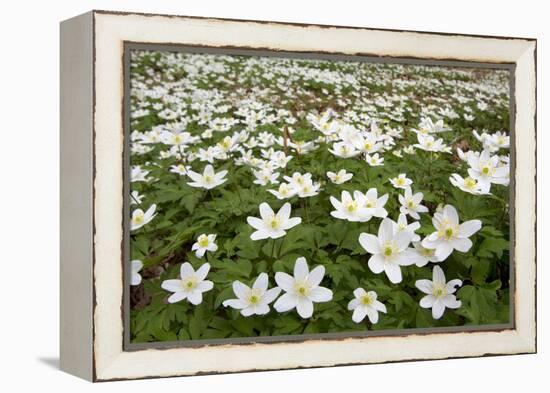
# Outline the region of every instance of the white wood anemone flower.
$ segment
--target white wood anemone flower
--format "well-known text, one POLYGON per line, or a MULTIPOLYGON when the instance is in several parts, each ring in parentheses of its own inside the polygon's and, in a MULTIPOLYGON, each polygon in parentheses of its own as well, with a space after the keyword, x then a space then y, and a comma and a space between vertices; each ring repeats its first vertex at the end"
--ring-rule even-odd
POLYGON ((139 273, 143 267, 143 264, 141 260, 132 260, 131 263, 131 284, 132 286, 136 286, 140 284, 142 280, 142 278, 140 274, 139 273))
POLYGON ((362 322, 367 315, 369 320, 373 324, 377 324, 379 317, 378 312, 387 313, 386 305, 377 300, 377 293, 373 291, 366 292, 363 288, 356 288, 353 293, 355 297, 348 304, 348 310, 353 311, 352 320, 356 323, 362 322))
POLYGON ((349 192, 344 190, 341 194, 341 201, 330 195, 330 201, 333 206, 336 209, 330 212, 331 216, 336 218, 353 222, 358 222, 365 221, 372 216, 370 216, 366 207, 360 205, 360 202, 353 198, 349 192))
POLYGON ((411 186, 413 182, 412 180, 406 177, 406 174, 402 173, 397 176, 397 177, 389 179, 390 183, 396 188, 405 189, 411 186))
POLYGON ((268 275, 265 273, 261 273, 257 278, 251 287, 248 286, 239 281, 234 281, 232 285, 233 291, 237 298, 225 300, 222 305, 225 307, 229 307, 240 310, 241 315, 245 317, 253 315, 265 315, 270 311, 269 304, 273 302, 279 295, 282 290, 278 287, 268 289, 268 275))
POLYGON ((255 179, 252 183, 264 186, 271 184, 276 184, 280 182, 276 179, 278 178, 280 174, 276 172, 272 172, 268 170, 262 170, 258 171, 252 170, 254 177, 255 175, 255 179))
POLYGON ((372 217, 385 218, 388 214, 387 210, 384 207, 389 197, 389 194, 385 194, 379 197, 378 196, 378 192, 376 188, 371 188, 365 193, 358 191, 354 191, 354 197, 358 202, 360 206, 366 208, 367 215, 362 221, 364 222, 369 221, 372 217))
POLYGON ((187 174, 188 167, 182 164, 178 164, 176 165, 172 165, 170 168, 170 172, 173 173, 183 176, 187 174))
POLYGON ((433 271, 433 279, 432 281, 425 279, 416 281, 415 286, 421 291, 426 294, 420 301, 419 305, 423 308, 432 308, 432 317, 435 319, 440 319, 443 315, 446 308, 455 309, 461 307, 461 301, 457 300, 454 294, 458 287, 462 286, 462 280, 456 279, 447 282, 443 271, 439 266, 434 266, 433 271))
POLYGON ((215 234, 201 234, 197 239, 197 240, 192 246, 192 251, 195 251, 195 255, 199 258, 202 258, 207 251, 216 252, 218 248, 217 244, 215 242, 217 235, 215 234))
POLYGON ((458 214, 455 207, 451 205, 445 205, 441 212, 436 212, 433 217, 432 222, 436 230, 422 241, 422 246, 426 248, 435 250, 435 257, 441 261, 445 260, 455 249, 461 252, 467 252, 472 246, 472 241, 468 238, 481 229, 482 224, 480 220, 471 220, 460 224, 458 214))
POLYGON ((286 183, 281 183, 279 186, 278 190, 266 190, 269 192, 279 199, 279 200, 288 199, 296 195, 298 191, 293 187, 290 185, 286 183))
POLYGON ((484 193, 489 193, 492 184, 509 185, 509 166, 499 166, 499 158, 496 154, 492 156, 488 150, 483 150, 479 156, 471 155, 468 158, 468 164, 470 167, 468 171, 469 176, 477 181, 478 185, 484 193))
POLYGON ((390 281, 395 284, 402 281, 401 266, 408 266, 416 263, 419 259, 418 255, 413 250, 408 248, 411 241, 411 236, 410 232, 404 231, 394 232, 394 224, 392 220, 388 218, 384 218, 379 226, 378 237, 374 235, 366 233, 361 233, 359 237, 359 243, 368 253, 372 254, 368 262, 368 266, 373 273, 377 274, 384 272, 390 281))
POLYGON ((348 181, 353 177, 353 173, 347 173, 346 169, 342 169, 336 173, 329 171, 327 173, 327 177, 330 179, 332 183, 337 184, 342 184, 348 181))
POLYGON ((277 284, 285 293, 275 302, 274 307, 280 313, 288 311, 296 308, 300 317, 306 319, 312 316, 314 307, 312 303, 320 303, 332 300, 333 294, 331 290, 320 285, 325 273, 325 266, 319 265, 310 271, 305 258, 300 256, 295 263, 293 276, 283 272, 276 272, 275 277, 277 284))
POLYGON ((142 209, 136 209, 132 212, 132 216, 130 222, 130 227, 131 231, 137 230, 150 222, 156 215, 155 210, 156 212, 156 204, 152 204, 144 213, 142 209))
POLYGON ((448 146, 444 145, 443 139, 441 138, 436 140, 433 136, 429 135, 425 135, 418 133, 417 135, 418 143, 413 146, 423 150, 433 152, 448 152, 449 150, 448 146))
POLYGON ((148 170, 144 170, 139 166, 133 166, 132 165, 130 179, 131 177, 131 182, 146 182, 150 180, 150 178, 147 178, 149 172, 148 170))
POLYGON ((418 221, 414 221, 409 224, 407 221, 407 215, 402 213, 401 213, 397 219, 397 222, 392 220, 393 224, 393 229, 394 233, 401 232, 408 232, 411 236, 411 241, 414 242, 420 241, 420 235, 417 235, 416 232, 420 227, 420 223, 418 221))
POLYGON ((253 240, 260 240, 269 238, 276 239, 286 235, 286 231, 301 223, 302 219, 299 217, 290 218, 291 210, 291 206, 288 202, 283 205, 276 214, 267 203, 264 202, 259 205, 260 218, 248 216, 247 219, 248 224, 257 230, 251 234, 250 238, 253 240))
POLYGON ((404 195, 398 195, 398 199, 401 205, 400 212, 408 215, 417 220, 421 219, 419 213, 425 213, 429 211, 427 207, 421 204, 423 197, 423 192, 412 193, 412 189, 409 187, 404 189, 404 195))
POLYGON ((227 170, 223 170, 217 173, 214 172, 212 165, 208 164, 205 168, 202 174, 197 173, 189 169, 187 171, 187 176, 194 181, 186 183, 189 185, 197 188, 212 189, 226 182, 227 180, 225 177, 228 172, 227 170))
POLYGON ((162 282, 161 288, 165 290, 173 293, 168 299, 168 303, 175 303, 187 299, 188 302, 194 305, 202 303, 203 298, 202 294, 212 289, 213 287, 213 281, 205 280, 210 269, 210 265, 207 263, 203 264, 196 272, 188 261, 180 266, 180 279, 169 279, 162 282))
POLYGON ((377 153, 376 153, 372 155, 366 154, 365 157, 365 161, 371 166, 380 166, 384 165, 384 158, 382 157, 377 153))
POLYGON ((449 178, 449 180, 453 186, 454 186, 465 192, 475 195, 485 195, 490 194, 489 189, 486 185, 482 187, 475 178, 469 177, 463 178, 459 174, 453 173, 449 178))

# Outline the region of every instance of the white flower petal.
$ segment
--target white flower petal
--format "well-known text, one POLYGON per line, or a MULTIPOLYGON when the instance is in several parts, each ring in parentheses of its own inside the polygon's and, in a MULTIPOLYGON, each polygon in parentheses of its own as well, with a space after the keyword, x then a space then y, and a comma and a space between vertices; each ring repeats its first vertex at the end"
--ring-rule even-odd
POLYGON ((453 309, 457 309, 457 308, 461 307, 461 301, 458 301, 454 295, 450 294, 449 294, 442 299, 442 300, 445 307, 453 309))
POLYGON ((435 301, 432 306, 432 317, 435 319, 440 319, 442 316, 445 310, 445 306, 441 300, 435 300, 435 301))
POLYGON ((365 233, 361 233, 359 237, 359 242, 362 247, 368 252, 371 254, 378 254, 381 252, 379 242, 377 237, 371 234, 365 233))
POLYGON ((196 278, 200 281, 204 280, 206 277, 210 269, 210 267, 209 263, 204 263, 195 273, 196 278))
POLYGON ((181 280, 177 279, 170 279, 162 282, 161 287, 163 289, 172 292, 176 292, 181 291, 182 287, 181 286, 181 280))
POLYGON ((374 254, 376 255, 372 255, 368 262, 368 265, 370 269, 373 273, 378 274, 384 271, 384 260, 383 256, 379 254, 374 254))
POLYGON ((187 292, 175 292, 168 298, 168 302, 171 303, 175 303, 185 299, 187 296, 187 292))
POLYGON ((266 203, 264 202, 260 204, 259 209, 260 215, 263 220, 274 216, 274 213, 270 206, 266 203))
POLYGON ((376 324, 378 322, 379 316, 377 310, 372 307, 366 307, 367 317, 368 315, 369 320, 372 324, 376 324))
POLYGON ((325 302, 332 300, 333 294, 331 290, 327 288, 323 287, 317 287, 312 289, 308 295, 308 298, 314 302, 318 303, 325 302))
POLYGON ((253 286, 254 289, 258 289, 264 292, 267 290, 268 286, 268 275, 265 273, 261 273, 257 278, 254 283, 253 286))
POLYGON ((305 297, 301 296, 302 297, 298 297, 298 301, 296 307, 298 313, 302 318, 306 319, 311 317, 313 313, 313 302, 309 299, 305 297))
POLYGON ((434 266, 433 271, 433 283, 436 284, 445 285, 446 281, 446 279, 443 270, 438 266, 434 266))
POLYGON ((459 230, 457 236, 461 238, 465 238, 471 236, 481 229, 482 224, 480 220, 471 220, 463 223, 459 226, 459 230))
POLYGON ((194 290, 188 294, 187 299, 191 304, 196 305, 201 304, 203 299, 202 295, 202 292, 201 292, 198 290, 194 290))
POLYGON ((277 214, 277 215, 283 222, 289 219, 291 211, 291 207, 290 203, 287 202, 280 208, 277 214))
POLYGON ((432 281, 425 279, 421 279, 423 280, 418 280, 415 282, 415 286, 421 291, 426 294, 431 294, 433 291, 433 285, 432 281))
POLYGON ((306 259, 303 257, 298 257, 295 263, 294 270, 294 276, 295 280, 305 280, 309 274, 309 270, 306 259))
POLYGON ((321 282, 324 276, 325 272, 325 268, 323 265, 319 265, 312 269, 311 271, 308 275, 308 283, 313 287, 317 287, 321 282))
POLYGON ((275 280, 278 286, 282 289, 287 292, 291 292, 294 290, 295 280, 292 276, 286 273, 282 272, 276 272, 275 276, 275 280))
POLYGON ((269 304, 274 301, 281 292, 281 288, 277 287, 270 289, 266 291, 261 300, 262 305, 263 304, 269 304))
POLYGON ((458 251, 463 252, 467 252, 472 246, 473 245, 471 240, 467 238, 461 238, 463 239, 456 238, 458 239, 453 239, 451 243, 452 247, 458 251))
POLYGON ((248 305, 248 304, 242 300, 238 299, 228 299, 223 302, 223 306, 226 307, 230 307, 236 309, 243 309, 249 306, 248 305))
POLYGON ((287 293, 286 293, 279 297, 273 306, 277 312, 281 313, 282 312, 288 311, 296 307, 298 302, 298 297, 295 295, 287 293))
POLYGON ((384 270, 389 280, 394 284, 399 283, 402 281, 402 275, 400 266, 396 264, 392 263, 386 263, 384 266, 384 270))
POLYGON ((367 314, 367 310, 366 307, 362 306, 359 306, 354 309, 354 310, 352 317, 353 322, 358 323, 362 322, 367 314))
POLYGON ((422 298, 419 303, 420 307, 425 308, 430 308, 433 306, 436 299, 435 296, 431 295, 427 295, 422 298))
POLYGON ((189 262, 186 262, 182 264, 180 268, 180 276, 181 278, 185 278, 195 274, 195 272, 192 266, 189 262))

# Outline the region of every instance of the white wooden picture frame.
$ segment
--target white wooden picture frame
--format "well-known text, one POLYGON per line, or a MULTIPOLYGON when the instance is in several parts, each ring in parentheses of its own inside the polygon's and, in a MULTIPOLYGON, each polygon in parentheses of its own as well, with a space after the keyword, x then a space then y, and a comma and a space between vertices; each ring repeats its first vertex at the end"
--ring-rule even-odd
POLYGON ((61 23, 61 352, 61 369, 91 381, 100 381, 267 370, 529 353, 536 351, 536 39, 489 37, 421 32, 231 20, 177 16, 92 11, 61 23), (394 59, 412 59, 428 64, 439 61, 502 64, 513 70, 514 130, 511 198, 513 229, 514 288, 512 321, 509 325, 485 329, 433 330, 362 336, 308 337, 301 340, 243 342, 193 346, 135 347, 125 345, 124 206, 124 53, 127 44, 143 44, 290 52, 352 56, 368 56, 390 61, 394 59))

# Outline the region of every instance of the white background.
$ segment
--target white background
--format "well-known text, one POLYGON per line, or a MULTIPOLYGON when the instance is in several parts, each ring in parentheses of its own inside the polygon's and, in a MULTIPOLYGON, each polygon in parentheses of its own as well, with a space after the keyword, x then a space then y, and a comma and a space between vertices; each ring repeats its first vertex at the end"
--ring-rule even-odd
POLYGON ((165 0, 133 1, 38 1, 16 0, 4 2, 0 15, 1 44, 0 71, 0 271, 0 392, 29 390, 96 391, 106 392, 125 391, 239 392, 337 392, 350 390, 373 391, 471 392, 548 391, 548 373, 550 369, 549 341, 547 335, 549 322, 547 281, 548 243, 548 205, 539 197, 538 216, 539 239, 538 260, 538 313, 539 355, 531 355, 332 368, 109 383, 93 385, 58 371, 58 228, 59 202, 58 95, 59 21, 93 9, 98 9, 297 22, 494 35, 538 37, 538 172, 539 195, 544 198, 548 180, 545 168, 549 165, 550 147, 544 122, 548 111, 548 77, 545 71, 550 67, 548 14, 543 1, 388 1, 367 2, 342 0, 301 2, 297 0, 249 1, 221 0, 171 1, 165 0))

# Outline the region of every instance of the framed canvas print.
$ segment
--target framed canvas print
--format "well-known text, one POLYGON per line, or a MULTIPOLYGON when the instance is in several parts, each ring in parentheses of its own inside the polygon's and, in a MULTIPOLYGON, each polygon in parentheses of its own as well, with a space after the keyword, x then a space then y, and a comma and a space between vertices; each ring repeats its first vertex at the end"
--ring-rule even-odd
POLYGON ((535 39, 465 35, 94 11, 61 23, 61 368, 67 372, 95 381, 527 353, 536 352, 536 43, 535 39))

